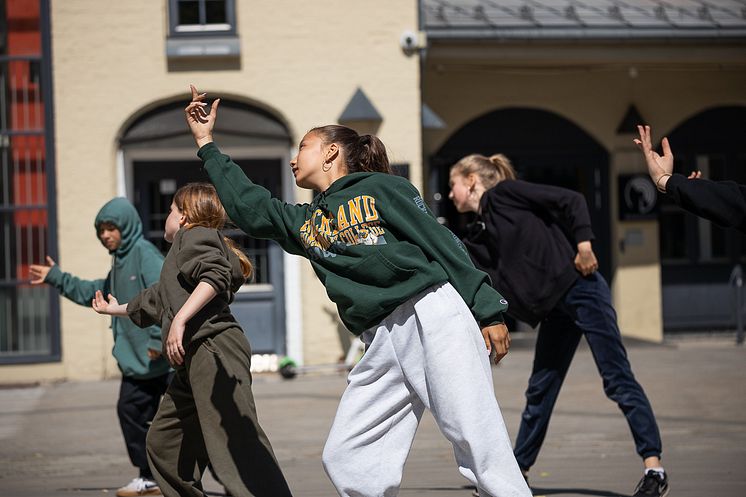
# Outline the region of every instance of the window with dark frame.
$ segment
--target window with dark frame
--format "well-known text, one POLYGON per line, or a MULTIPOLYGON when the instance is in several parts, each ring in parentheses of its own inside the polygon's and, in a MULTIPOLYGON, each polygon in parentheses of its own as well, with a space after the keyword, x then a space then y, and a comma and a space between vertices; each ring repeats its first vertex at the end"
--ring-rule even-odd
POLYGON ((235 15, 235 0, 169 0, 170 36, 174 37, 232 35, 236 34, 235 15))
POLYGON ((7 2, 0 0, 0 364, 52 362, 60 359, 59 298, 56 291, 48 285, 32 285, 30 271, 31 264, 44 264, 46 254, 57 259, 53 142, 51 75, 51 63, 49 57, 49 5, 47 0, 7 2))

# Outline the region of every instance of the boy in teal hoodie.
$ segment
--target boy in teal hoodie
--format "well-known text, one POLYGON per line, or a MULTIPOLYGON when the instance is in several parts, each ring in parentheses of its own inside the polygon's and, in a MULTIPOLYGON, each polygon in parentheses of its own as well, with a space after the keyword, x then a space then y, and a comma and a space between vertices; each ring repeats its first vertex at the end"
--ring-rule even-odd
MULTIPOLYGON (((145 441, 148 428, 157 410, 160 399, 167 387, 170 369, 167 361, 161 354, 161 329, 155 325, 141 330, 128 319, 113 317, 111 325, 114 336, 113 354, 116 359, 122 375, 117 411, 130 460, 140 471, 139 476, 117 491, 117 497, 161 494, 152 477, 145 450, 145 441)), ((98 289, 106 295, 113 294, 127 301, 159 280, 164 257, 157 248, 143 237, 141 220, 136 210, 129 201, 123 198, 114 198, 103 206, 97 215, 94 223, 97 237, 112 256, 112 267, 104 279, 84 280, 63 271, 47 256, 47 265, 31 265, 32 284, 46 283, 58 289, 63 296, 81 305, 90 306, 98 289)))

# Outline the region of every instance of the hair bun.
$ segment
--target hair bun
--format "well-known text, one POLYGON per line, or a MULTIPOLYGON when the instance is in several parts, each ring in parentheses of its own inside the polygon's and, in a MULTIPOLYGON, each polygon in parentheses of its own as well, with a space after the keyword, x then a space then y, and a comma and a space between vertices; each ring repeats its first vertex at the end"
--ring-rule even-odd
POLYGON ((509 169, 513 169, 512 164, 508 157, 503 154, 499 153, 493 155, 488 158, 489 162, 491 163, 500 170, 509 169))
POLYGON ((359 135, 359 143, 362 145, 370 145, 371 141, 371 135, 369 134, 359 135))

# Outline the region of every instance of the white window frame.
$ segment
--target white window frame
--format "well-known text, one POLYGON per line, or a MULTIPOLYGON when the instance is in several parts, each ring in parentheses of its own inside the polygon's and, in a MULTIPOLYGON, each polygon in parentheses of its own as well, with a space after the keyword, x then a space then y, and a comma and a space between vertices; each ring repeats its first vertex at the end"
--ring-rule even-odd
MULTIPOLYGON (((205 23, 195 24, 178 24, 178 16, 179 0, 169 0, 169 15, 170 37, 217 36, 236 35, 236 23, 235 0, 225 0, 227 22, 223 23, 209 24, 205 23)), ((205 21, 206 11, 205 7, 208 0, 194 0, 199 2, 200 6, 200 18, 205 21)))

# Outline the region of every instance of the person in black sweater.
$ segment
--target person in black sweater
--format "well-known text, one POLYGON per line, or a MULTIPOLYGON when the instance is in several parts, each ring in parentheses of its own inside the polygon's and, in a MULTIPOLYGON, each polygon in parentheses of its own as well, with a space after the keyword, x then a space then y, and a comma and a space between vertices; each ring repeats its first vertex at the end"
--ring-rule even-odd
POLYGON ((463 240, 476 266, 489 274, 495 287, 509 302, 508 314, 534 326, 540 323, 532 372, 526 393, 527 400, 514 450, 517 461, 526 476, 537 457, 548 428, 550 417, 564 379, 581 337, 585 335, 602 378, 605 394, 621 408, 631 429, 637 452, 644 459, 645 473, 635 491, 635 496, 662 496, 668 493, 668 478, 660 462, 662 447, 659 431, 651 406, 642 388, 634 378, 620 334, 607 283, 597 271, 598 265, 591 243, 593 239, 588 208, 582 195, 567 189, 518 181, 511 163, 503 154, 490 157, 474 154, 462 159, 452 167, 450 175, 450 197, 459 212, 476 212, 478 217, 463 240))
POLYGON ((694 214, 712 221, 722 226, 736 229, 746 234, 746 186, 730 181, 712 181, 701 179, 701 172, 695 171, 687 177, 679 174, 673 174, 674 158, 667 137, 662 139, 662 156, 652 149, 650 126, 638 126, 640 138, 634 140, 644 154, 650 176, 659 191, 668 195, 677 205, 694 214))

